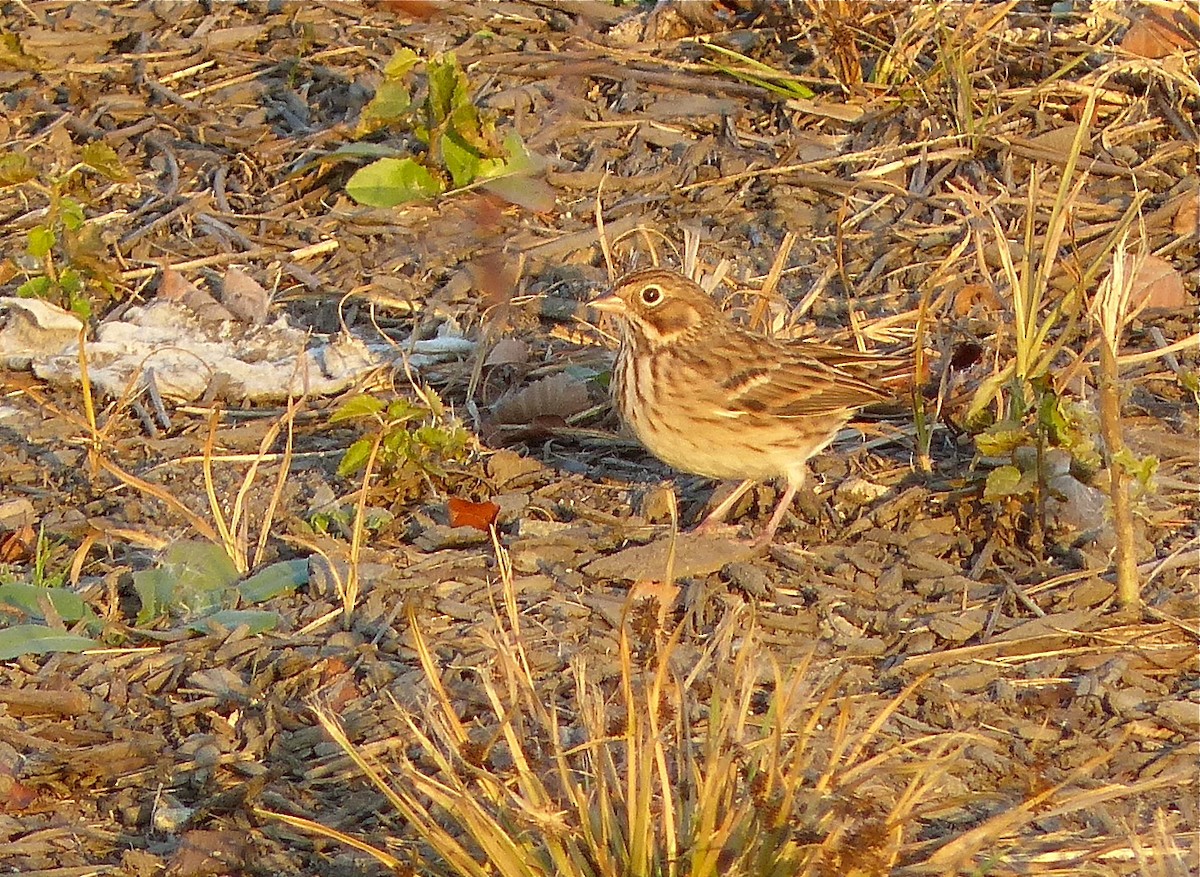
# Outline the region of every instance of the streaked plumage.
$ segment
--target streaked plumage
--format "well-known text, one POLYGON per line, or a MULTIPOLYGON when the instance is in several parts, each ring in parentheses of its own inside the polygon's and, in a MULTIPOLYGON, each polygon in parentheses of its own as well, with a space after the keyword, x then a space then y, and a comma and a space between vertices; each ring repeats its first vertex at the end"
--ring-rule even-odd
POLYGON ((743 479, 743 483, 700 527, 711 528, 755 482, 784 477, 788 485, 760 541, 769 542, 806 475, 806 460, 824 449, 857 409, 893 397, 871 378, 874 371, 898 361, 809 342, 771 339, 733 324, 701 286, 673 271, 655 268, 633 272, 618 280, 610 292, 591 301, 590 306, 619 316, 623 333, 613 375, 613 399, 623 420, 650 452, 676 469, 717 479, 743 479))

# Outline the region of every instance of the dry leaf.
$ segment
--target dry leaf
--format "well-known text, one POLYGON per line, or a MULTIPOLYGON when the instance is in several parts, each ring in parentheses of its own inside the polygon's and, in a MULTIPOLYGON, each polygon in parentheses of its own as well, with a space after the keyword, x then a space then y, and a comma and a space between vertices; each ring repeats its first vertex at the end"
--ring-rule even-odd
MULTIPOLYGON (((1079 130, 1079 124, 1070 124, 1044 132, 1029 139, 1029 143, 1053 153, 1068 154, 1071 150, 1079 130)), ((1089 152, 1090 144, 1090 138, 1085 138, 1082 149, 1084 153, 1089 152)))
POLYGON ((345 662, 336 658, 330 658, 322 669, 321 678, 322 702, 334 715, 342 715, 345 708, 360 698, 362 694, 355 681, 353 672, 345 662))
POLYGON ((526 342, 513 338, 503 338, 493 346, 484 363, 485 367, 492 367, 502 365, 523 365, 529 361, 529 346, 526 342))
POLYGON ((499 505, 490 501, 478 503, 451 496, 448 501, 448 509, 449 523, 451 527, 459 527, 466 526, 487 532, 491 525, 495 523, 500 509, 499 505))
POLYGON ((224 276, 221 287, 221 301, 237 320, 254 325, 261 325, 265 323, 270 305, 270 295, 257 281, 239 268, 230 267, 224 276))
POLYGON ((584 383, 564 373, 560 373, 539 380, 512 395, 502 399, 495 406, 496 421, 505 424, 530 424, 537 418, 546 416, 566 418, 590 408, 591 403, 584 383))
POLYGON ((249 839, 243 832, 230 830, 195 830, 185 832, 166 872, 177 877, 208 877, 215 874, 241 873, 251 848, 249 839))
POLYGON ((235 320, 234 315, 211 295, 197 287, 184 278, 182 274, 170 268, 164 268, 162 272, 157 297, 162 300, 177 302, 191 310, 204 323, 216 323, 235 320))
POLYGON ((34 546, 37 538, 36 532, 32 526, 27 524, 0 537, 0 563, 23 563, 32 559, 34 546))
POLYGON ((1149 309, 1172 309, 1185 307, 1189 303, 1182 276, 1169 261, 1153 255, 1149 255, 1137 265, 1136 272, 1131 283, 1130 301, 1133 308, 1143 307, 1149 309))
POLYGON ((1146 58, 1162 58, 1178 50, 1185 52, 1195 50, 1196 36, 1188 31, 1188 26, 1195 28, 1196 24, 1187 20, 1187 8, 1182 5, 1173 12, 1166 8, 1141 7, 1134 12, 1136 18, 1121 42, 1121 47, 1131 54, 1146 58))
POLYGON ((965 316, 974 311, 976 304, 986 312, 1001 312, 1004 308, 1004 304, 994 288, 990 284, 972 283, 964 286, 954 294, 954 313, 959 316, 965 316))
POLYGON ((1182 202, 1172 221, 1172 231, 1179 237, 1194 235, 1200 233, 1200 204, 1194 196, 1182 202))

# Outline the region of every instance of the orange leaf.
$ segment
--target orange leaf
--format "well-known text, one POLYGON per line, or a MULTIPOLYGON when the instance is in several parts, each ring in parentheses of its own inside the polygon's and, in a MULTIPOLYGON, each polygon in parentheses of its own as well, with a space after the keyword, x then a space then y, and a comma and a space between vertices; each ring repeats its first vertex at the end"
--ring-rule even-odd
POLYGON ((1187 52, 1195 46, 1194 36, 1189 31, 1188 10, 1181 4, 1179 9, 1173 11, 1167 8, 1137 10, 1136 17, 1121 43, 1121 47, 1133 55, 1149 58, 1162 58, 1176 51, 1187 52))
POLYGON ((1171 309, 1187 307, 1189 301, 1182 275, 1168 260, 1153 255, 1147 255, 1138 266, 1131 282, 1131 304, 1151 309, 1171 309))
POLYGON ((0 539, 0 562, 7 563, 21 563, 32 559, 34 545, 36 541, 36 533, 32 525, 24 525, 23 527, 3 535, 0 539))
POLYGON ((499 512, 499 506, 492 502, 477 503, 452 496, 448 501, 449 521, 451 527, 469 526, 486 532, 496 520, 499 512))

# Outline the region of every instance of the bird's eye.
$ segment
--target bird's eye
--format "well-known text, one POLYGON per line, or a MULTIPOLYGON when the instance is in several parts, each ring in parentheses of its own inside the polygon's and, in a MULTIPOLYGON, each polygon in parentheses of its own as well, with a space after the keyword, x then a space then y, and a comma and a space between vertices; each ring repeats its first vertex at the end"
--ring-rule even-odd
POLYGON ((648 307, 653 307, 660 303, 663 297, 662 291, 660 287, 654 285, 650 285, 643 288, 640 294, 641 302, 648 307))

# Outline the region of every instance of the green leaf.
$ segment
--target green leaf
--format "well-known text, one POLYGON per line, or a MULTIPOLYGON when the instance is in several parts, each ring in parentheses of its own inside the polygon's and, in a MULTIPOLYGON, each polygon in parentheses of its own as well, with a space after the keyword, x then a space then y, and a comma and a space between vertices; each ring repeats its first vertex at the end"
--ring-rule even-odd
POLYGON ((309 580, 308 565, 307 559, 301 558, 293 560, 277 562, 266 567, 243 581, 238 587, 242 602, 249 604, 259 603, 277 596, 294 592, 299 586, 307 584, 309 580))
POLYGON ((385 158, 360 169, 347 182, 346 191, 357 203, 373 207, 390 207, 439 195, 444 191, 444 185, 426 169, 412 158, 397 159, 385 158))
POLYGON ((34 277, 18 286, 16 293, 18 297, 27 298, 46 298, 52 289, 53 284, 49 277, 42 275, 34 277))
POLYGON ((381 443, 381 450, 390 460, 403 460, 411 455, 412 433, 405 429, 393 429, 384 433, 381 443))
POLYGON ((37 178, 37 172, 32 166, 27 156, 22 153, 10 153, 0 156, 0 187, 15 185, 37 178))
POLYGON ((997 468, 988 474, 984 494, 984 500, 993 501, 1022 493, 1021 484, 1023 475, 1016 466, 1007 465, 997 468))
POLYGON ((351 475, 363 468, 370 457, 374 442, 374 438, 362 438, 352 444, 347 450, 338 466, 337 473, 343 477, 351 475))
POLYGON ((89 638, 56 630, 40 625, 23 625, 0 629, 0 660, 12 660, 25 654, 76 653, 98 647, 99 643, 89 638))
POLYGON ((132 175, 124 166, 116 152, 111 146, 102 142, 93 142, 84 146, 81 150, 80 156, 83 164, 110 180, 116 182, 126 182, 133 179, 132 175))
POLYGON ((68 300, 73 300, 80 296, 83 292, 85 287, 85 281, 78 271, 71 268, 64 268, 60 273, 58 279, 58 285, 68 300))
POLYGON ((212 613, 190 623, 188 628, 203 633, 215 633, 222 630, 229 631, 243 626, 247 627, 250 634, 254 635, 277 629, 281 620, 278 613, 261 610, 224 609, 212 613))
POLYGON ((540 172, 544 166, 544 162, 540 157, 536 156, 528 150, 518 132, 513 130, 506 135, 503 145, 506 162, 507 172, 515 174, 532 173, 540 172))
POLYGON ((1021 429, 1000 424, 975 437, 976 449, 979 454, 990 457, 998 457, 1007 455, 1017 448, 1030 443, 1030 437, 1027 432, 1021 429))
POLYGON ((423 419, 430 414, 429 410, 406 399, 394 399, 387 407, 387 420, 391 423, 407 423, 413 420, 423 419))
POLYGON ((72 231, 78 231, 84 226, 86 219, 84 208, 80 202, 72 198, 64 197, 59 201, 59 214, 64 227, 72 231))
POLYGON ((412 108, 412 100, 408 86, 403 82, 384 80, 377 89, 373 98, 362 110, 356 131, 361 136, 377 129, 402 121, 412 108))
POLYGON ((494 123, 475 106, 468 102, 454 108, 447 121, 446 128, 448 132, 454 132, 471 147, 475 149, 482 155, 500 155, 499 144, 495 142, 494 123))
POLYGON ((48 600, 58 615, 64 622, 73 623, 85 618, 95 618, 94 614, 79 595, 65 588, 54 588, 42 587, 26 582, 10 582, 0 585, 0 604, 16 609, 28 617, 44 621, 43 600, 48 600))
POLYGON ((134 586, 142 604, 137 618, 140 624, 164 614, 189 617, 207 614, 220 607, 227 601, 232 602, 237 593, 231 587, 240 577, 233 562, 221 547, 210 542, 186 541, 173 544, 167 551, 159 567, 133 573, 134 586))
POLYGON ((401 47, 393 56, 384 67, 383 72, 386 79, 392 80, 402 78, 408 74, 422 59, 418 53, 407 47, 401 47))
POLYGON ((1158 458, 1153 455, 1139 458, 1127 448, 1123 448, 1112 457, 1113 464, 1120 466, 1127 474, 1137 479, 1142 487, 1147 487, 1157 471, 1159 464, 1158 458))
POLYGON ((427 65, 428 92, 427 107, 429 128, 436 127, 449 118, 456 108, 470 103, 467 80, 459 67, 456 56, 452 53, 435 56, 427 65))
POLYGON ((57 240, 55 232, 47 226, 37 226, 28 233, 27 240, 27 251, 33 258, 42 260, 51 252, 57 240))
POLYGON ((347 400, 329 415, 328 422, 332 424, 345 421, 375 416, 384 409, 385 403, 376 397, 365 394, 360 394, 347 400))
POLYGON ((459 188, 468 185, 476 179, 480 171, 481 157, 477 151, 464 141, 456 131, 450 130, 440 140, 441 159, 451 176, 453 186, 459 188))
POLYGON ((440 396, 433 388, 427 385, 423 385, 417 389, 419 396, 428 408, 430 413, 436 418, 441 418, 445 416, 445 405, 440 396))

